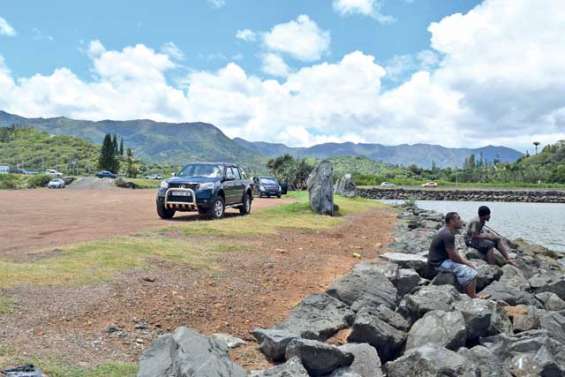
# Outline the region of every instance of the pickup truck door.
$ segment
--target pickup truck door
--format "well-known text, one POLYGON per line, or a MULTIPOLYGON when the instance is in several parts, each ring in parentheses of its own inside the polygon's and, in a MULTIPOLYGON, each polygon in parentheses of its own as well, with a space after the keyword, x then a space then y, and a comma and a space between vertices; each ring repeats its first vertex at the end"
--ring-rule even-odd
POLYGON ((237 203, 242 203, 243 199, 243 194, 246 187, 246 181, 243 176, 239 168, 235 167, 233 167, 236 177, 236 182, 235 186, 237 191, 236 190, 236 195, 235 199, 237 203))
POLYGON ((237 182, 235 174, 231 167, 226 167, 225 176, 225 180, 223 184, 225 196, 226 205, 230 205, 235 203, 236 189, 236 182, 237 182))

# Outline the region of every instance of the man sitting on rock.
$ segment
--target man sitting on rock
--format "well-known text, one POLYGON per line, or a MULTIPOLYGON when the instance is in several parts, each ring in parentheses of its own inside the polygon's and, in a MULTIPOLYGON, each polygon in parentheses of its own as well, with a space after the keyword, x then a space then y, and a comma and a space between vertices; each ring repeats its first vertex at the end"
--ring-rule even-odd
POLYGON ((464 226, 460 217, 456 212, 448 212, 445 217, 445 226, 439 230, 433 238, 429 251, 428 258, 428 263, 438 271, 446 271, 454 273, 458 282, 464 289, 467 294, 472 298, 476 298, 476 282, 477 272, 474 266, 457 252, 455 246, 455 234, 464 226))
POLYGON ((478 210, 478 217, 469 222, 465 236, 465 241, 466 245, 475 249, 486 259, 489 264, 496 265, 496 261, 495 248, 498 249, 508 264, 515 265, 508 255, 508 248, 503 239, 497 235, 484 229, 485 223, 489 221, 491 212, 487 206, 481 206, 478 210))

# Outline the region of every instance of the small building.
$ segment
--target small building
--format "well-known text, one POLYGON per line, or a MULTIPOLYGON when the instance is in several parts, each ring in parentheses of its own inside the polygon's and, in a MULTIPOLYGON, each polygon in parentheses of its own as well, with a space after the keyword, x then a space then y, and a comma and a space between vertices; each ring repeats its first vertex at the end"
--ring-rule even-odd
POLYGON ((10 171, 10 167, 6 165, 0 165, 0 174, 8 174, 10 171))

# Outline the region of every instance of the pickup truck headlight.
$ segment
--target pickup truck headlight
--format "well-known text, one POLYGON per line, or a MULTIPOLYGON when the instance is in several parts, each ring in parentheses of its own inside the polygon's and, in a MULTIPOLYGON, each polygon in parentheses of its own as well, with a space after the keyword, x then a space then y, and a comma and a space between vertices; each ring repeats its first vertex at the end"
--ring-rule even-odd
POLYGON ((260 191, 265 191, 265 187, 262 185, 260 185, 259 188, 260 191))
POLYGON ((167 189, 169 187, 169 183, 166 181, 162 181, 160 184, 160 188, 165 189, 167 189))
POLYGON ((198 189, 201 190, 214 189, 215 183, 213 182, 206 182, 208 183, 203 183, 199 184, 198 189))

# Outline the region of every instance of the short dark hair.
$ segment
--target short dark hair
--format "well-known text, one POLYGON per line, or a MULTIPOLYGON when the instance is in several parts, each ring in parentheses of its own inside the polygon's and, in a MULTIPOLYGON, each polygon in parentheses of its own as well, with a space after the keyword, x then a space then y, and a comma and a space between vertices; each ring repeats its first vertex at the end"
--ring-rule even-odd
POLYGON ((448 224, 449 224, 451 220, 459 216, 457 212, 448 212, 445 217, 445 223, 448 224))
POLYGON ((490 209, 486 206, 480 206, 478 210, 478 215, 481 217, 489 215, 491 213, 490 209))

